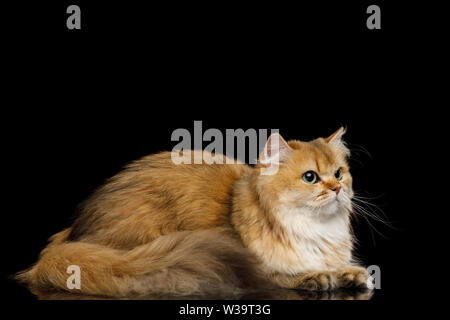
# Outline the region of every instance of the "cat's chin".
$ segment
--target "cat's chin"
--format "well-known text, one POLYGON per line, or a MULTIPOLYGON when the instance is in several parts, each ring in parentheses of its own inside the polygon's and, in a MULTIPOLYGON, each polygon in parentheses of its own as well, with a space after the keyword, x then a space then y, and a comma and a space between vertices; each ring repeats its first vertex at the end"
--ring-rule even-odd
POLYGON ((314 218, 324 218, 344 214, 346 211, 343 205, 339 200, 333 200, 319 207, 303 206, 280 206, 280 211, 284 213, 284 215, 291 214, 294 216, 300 216, 298 215, 308 216, 314 218))
POLYGON ((314 210, 315 214, 316 215, 320 217, 327 217, 343 213, 345 211, 342 205, 342 203, 336 199, 335 199, 331 201, 322 206, 316 210, 314 210))

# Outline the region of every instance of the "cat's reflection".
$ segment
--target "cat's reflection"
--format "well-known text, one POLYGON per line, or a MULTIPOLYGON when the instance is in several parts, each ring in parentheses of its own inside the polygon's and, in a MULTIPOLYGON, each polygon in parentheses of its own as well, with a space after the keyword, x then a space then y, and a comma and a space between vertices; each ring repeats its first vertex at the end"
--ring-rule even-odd
MULTIPOLYGON (((333 291, 311 291, 285 290, 279 289, 281 290, 276 290, 257 292, 245 295, 240 298, 240 300, 369 300, 373 294, 373 290, 355 289, 341 289, 333 291)), ((180 296, 158 295, 140 297, 126 298, 121 298, 121 299, 97 296, 82 295, 63 292, 35 292, 38 299, 43 300, 203 300, 224 299, 224 297, 204 296, 180 296)))

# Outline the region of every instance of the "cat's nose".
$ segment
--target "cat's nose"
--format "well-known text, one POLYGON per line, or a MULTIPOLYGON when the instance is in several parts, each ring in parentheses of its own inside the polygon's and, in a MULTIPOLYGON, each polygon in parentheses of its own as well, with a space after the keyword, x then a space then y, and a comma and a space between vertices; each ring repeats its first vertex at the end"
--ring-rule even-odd
POLYGON ((337 185, 332 188, 333 189, 331 190, 336 192, 336 195, 338 195, 341 189, 341 185, 337 184, 339 185, 337 185))

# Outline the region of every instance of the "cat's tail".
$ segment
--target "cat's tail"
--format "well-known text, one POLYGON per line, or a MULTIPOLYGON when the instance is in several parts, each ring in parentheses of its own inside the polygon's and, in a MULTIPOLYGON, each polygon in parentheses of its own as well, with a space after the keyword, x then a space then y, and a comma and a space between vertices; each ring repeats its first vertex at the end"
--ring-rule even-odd
POLYGON ((55 235, 48 247, 43 250, 37 263, 30 268, 17 274, 16 279, 28 285, 33 292, 43 292, 56 289, 85 294, 118 297, 143 296, 152 294, 187 295, 208 295, 220 298, 240 295, 251 289, 256 289, 270 285, 257 267, 257 261, 226 229, 216 228, 211 230, 177 232, 159 237, 149 244, 142 245, 130 250, 119 250, 88 242, 69 242, 65 241, 70 230, 65 230, 55 235), (72 265, 79 267, 80 273, 80 288, 69 289, 68 280, 73 271, 67 268, 72 265))

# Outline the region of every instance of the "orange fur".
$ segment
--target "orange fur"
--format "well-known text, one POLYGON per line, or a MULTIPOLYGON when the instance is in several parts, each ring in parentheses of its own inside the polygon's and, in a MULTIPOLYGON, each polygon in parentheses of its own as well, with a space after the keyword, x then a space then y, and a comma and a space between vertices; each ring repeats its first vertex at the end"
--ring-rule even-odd
MULTIPOLYGON (((274 285, 290 288, 305 288, 313 290, 327 290, 342 286, 361 286, 366 275, 363 268, 352 266, 351 254, 352 246, 349 216, 351 209, 349 201, 352 196, 351 178, 346 160, 348 151, 340 140, 342 132, 338 131, 327 139, 320 138, 310 142, 291 141, 287 144, 283 139, 279 170, 273 175, 262 175, 260 170, 271 164, 261 163, 253 168, 244 164, 173 164, 169 152, 148 156, 132 163, 95 192, 81 207, 80 215, 71 227, 55 235, 34 266, 17 275, 18 279, 26 283, 34 290, 61 289, 66 291, 67 266, 73 264, 80 266, 82 278, 80 293, 116 297, 139 296, 151 293, 170 294, 209 294, 217 296, 235 296, 252 289, 274 285), (302 180, 302 174, 310 169, 315 171, 321 176, 321 182, 311 186, 302 180), (343 177, 340 182, 333 176, 338 168, 342 168, 343 177), (343 190, 340 196, 333 191, 338 184, 343 190)), ((212 157, 209 153, 203 151, 203 157, 212 157)))

